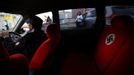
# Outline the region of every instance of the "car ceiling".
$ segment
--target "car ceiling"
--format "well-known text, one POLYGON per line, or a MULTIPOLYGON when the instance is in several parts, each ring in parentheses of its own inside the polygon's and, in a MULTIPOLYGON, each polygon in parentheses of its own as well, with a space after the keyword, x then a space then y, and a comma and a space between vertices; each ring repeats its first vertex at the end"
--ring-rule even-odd
POLYGON ((50 11, 64 9, 75 8, 90 7, 98 6, 98 7, 107 4, 105 5, 121 4, 129 4, 133 5, 133 2, 132 2, 128 0, 100 0, 102 1, 98 0, 1 0, 0 3, 0 8, 1 6, 0 11, 3 12, 15 12, 13 11, 20 13, 21 10, 21 13, 35 13, 35 14, 47 11, 50 11))

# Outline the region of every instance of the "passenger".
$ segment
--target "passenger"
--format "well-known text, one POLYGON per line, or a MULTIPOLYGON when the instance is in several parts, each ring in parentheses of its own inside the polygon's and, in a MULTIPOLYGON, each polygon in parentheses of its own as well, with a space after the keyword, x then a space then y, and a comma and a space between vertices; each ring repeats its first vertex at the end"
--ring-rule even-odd
POLYGON ((77 27, 79 27, 83 26, 83 17, 81 12, 79 11, 77 14, 77 16, 75 22, 77 27))
POLYGON ((44 31, 41 30, 42 24, 43 21, 38 17, 36 16, 29 16, 29 19, 25 22, 29 24, 30 32, 29 30, 28 34, 27 34, 16 44, 15 51, 16 49, 17 53, 21 53, 20 52, 27 56, 27 58, 31 59, 34 53, 41 44, 41 43, 47 39, 47 37, 44 32, 44 31))

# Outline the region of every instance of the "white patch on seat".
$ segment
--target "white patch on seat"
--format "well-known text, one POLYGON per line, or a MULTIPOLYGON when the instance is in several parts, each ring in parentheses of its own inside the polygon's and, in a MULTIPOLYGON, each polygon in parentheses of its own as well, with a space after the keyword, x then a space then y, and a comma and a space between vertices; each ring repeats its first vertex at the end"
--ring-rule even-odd
POLYGON ((105 43, 106 45, 110 45, 114 42, 115 38, 115 34, 109 34, 106 38, 105 43))

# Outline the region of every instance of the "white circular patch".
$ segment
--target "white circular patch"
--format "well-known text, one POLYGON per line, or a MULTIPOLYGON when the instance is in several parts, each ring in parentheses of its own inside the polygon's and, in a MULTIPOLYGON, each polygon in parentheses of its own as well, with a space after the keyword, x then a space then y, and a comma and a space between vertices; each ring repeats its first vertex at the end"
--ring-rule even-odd
POLYGON ((106 45, 110 45, 114 42, 115 38, 115 34, 109 34, 106 38, 105 43, 106 45))

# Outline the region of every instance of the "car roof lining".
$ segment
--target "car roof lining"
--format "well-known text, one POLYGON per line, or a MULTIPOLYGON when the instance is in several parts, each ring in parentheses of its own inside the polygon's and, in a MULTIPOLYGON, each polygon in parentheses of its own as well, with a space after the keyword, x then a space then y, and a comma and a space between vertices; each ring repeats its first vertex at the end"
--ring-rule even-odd
POLYGON ((48 1, 44 0, 1 0, 0 5, 1 8, 0 9, 1 13, 3 11, 7 12, 11 12, 18 11, 19 13, 23 12, 24 13, 34 13, 36 14, 44 12, 51 11, 66 9, 83 8, 94 7, 98 7, 102 5, 107 5, 105 6, 110 5, 133 5, 134 3, 133 4, 132 0, 101 0, 103 1, 97 0, 46 0, 48 1), (22 12, 19 12, 20 11, 22 12))

